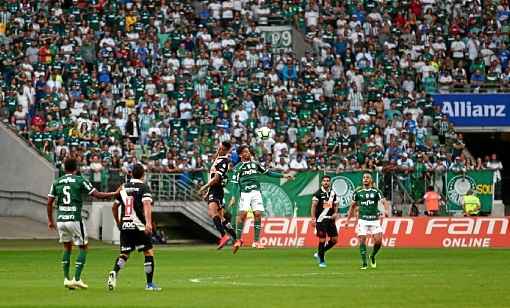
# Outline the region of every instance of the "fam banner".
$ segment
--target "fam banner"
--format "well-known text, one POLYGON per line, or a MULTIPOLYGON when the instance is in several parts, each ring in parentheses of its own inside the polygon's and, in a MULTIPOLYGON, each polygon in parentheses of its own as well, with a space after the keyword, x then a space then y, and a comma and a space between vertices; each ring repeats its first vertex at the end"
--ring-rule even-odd
MULTIPOLYGON (((491 217, 465 217, 461 218, 447 217, 416 217, 412 218, 393 217, 381 219, 381 223, 384 233, 383 245, 387 247, 432 248, 510 248, 510 217, 495 218, 491 217)), ((262 219, 262 227, 260 241, 268 247, 316 247, 318 243, 314 228, 311 224, 310 218, 300 217, 271 217, 262 219)), ((356 221, 342 218, 337 220, 336 225, 339 232, 339 238, 338 247, 354 247, 359 244, 355 232, 356 221)), ((245 225, 243 232, 243 240, 246 245, 251 245, 253 241, 253 221, 249 220, 245 225)), ((369 241, 369 245, 374 244, 369 241)))
POLYGON ((433 95, 434 104, 441 106, 442 113, 447 114, 450 120, 455 126, 462 127, 487 127, 510 126, 510 115, 509 111, 510 105, 510 94, 472 94, 468 93, 464 94, 456 93, 458 94, 439 94, 433 95))

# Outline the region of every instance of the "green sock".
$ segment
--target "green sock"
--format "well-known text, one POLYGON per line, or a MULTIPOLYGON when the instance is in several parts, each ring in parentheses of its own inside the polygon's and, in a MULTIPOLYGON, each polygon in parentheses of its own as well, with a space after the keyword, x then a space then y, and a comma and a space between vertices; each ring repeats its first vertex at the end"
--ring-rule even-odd
POLYGON ((81 274, 86 261, 87 251, 85 250, 80 250, 80 252, 76 260, 76 265, 75 280, 78 281, 80 280, 81 274))
POLYGON ((255 220, 254 225, 254 241, 257 242, 259 241, 260 237, 261 225, 261 221, 259 220, 255 220))
POLYGON ((238 222, 236 226, 236 238, 237 240, 241 240, 242 233, 244 226, 244 222, 238 222))
POLYGON ((63 252, 62 261, 62 265, 64 274, 64 278, 69 279, 70 260, 71 252, 69 251, 65 251, 63 252))
POLYGON ((359 247, 362 260, 364 266, 365 265, 367 264, 367 249, 366 244, 361 243, 359 247))

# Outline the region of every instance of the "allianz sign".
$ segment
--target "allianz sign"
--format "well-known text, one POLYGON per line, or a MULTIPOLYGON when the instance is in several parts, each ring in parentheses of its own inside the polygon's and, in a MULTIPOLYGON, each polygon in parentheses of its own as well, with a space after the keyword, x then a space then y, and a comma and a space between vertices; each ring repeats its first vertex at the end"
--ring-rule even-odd
POLYGON ((506 108, 507 106, 503 104, 477 104, 470 101, 442 101, 442 112, 452 118, 462 117, 503 118, 507 118, 506 108))

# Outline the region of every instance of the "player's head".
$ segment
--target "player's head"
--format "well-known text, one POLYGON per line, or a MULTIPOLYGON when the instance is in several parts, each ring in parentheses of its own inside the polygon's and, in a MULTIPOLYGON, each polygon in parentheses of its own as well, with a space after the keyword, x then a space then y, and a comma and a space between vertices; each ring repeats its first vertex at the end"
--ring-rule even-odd
POLYGON ((78 167, 77 167, 78 165, 77 160, 73 157, 68 157, 64 162, 64 169, 66 173, 74 173, 77 171, 78 167))
POLYGON ((371 187, 373 182, 372 176, 371 173, 365 172, 364 174, 363 172, 362 183, 363 181, 363 186, 367 187, 371 187))
POLYGON ((140 164, 135 164, 132 171, 132 175, 134 179, 138 179, 141 180, 143 178, 144 174, 144 167, 140 164))
POLYGON ((239 154, 242 161, 247 161, 251 160, 251 153, 248 145, 241 145, 239 148, 239 154))
POLYGON ((232 146, 231 143, 227 141, 222 141, 219 148, 219 154, 220 156, 224 156, 228 154, 230 151, 232 146))
POLYGON ((331 183, 331 177, 327 175, 325 175, 322 179, 321 184, 322 186, 325 190, 329 190, 331 183))

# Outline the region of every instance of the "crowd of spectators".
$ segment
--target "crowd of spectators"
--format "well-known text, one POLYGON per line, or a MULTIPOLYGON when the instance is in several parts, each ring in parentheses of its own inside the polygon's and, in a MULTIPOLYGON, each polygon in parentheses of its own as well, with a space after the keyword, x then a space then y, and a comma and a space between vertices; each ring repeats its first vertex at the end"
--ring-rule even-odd
MULTIPOLYGON (((89 173, 96 186, 107 172, 118 175, 129 173, 130 166, 141 161, 153 172, 170 172, 208 168, 212 161, 217 143, 224 140, 251 145, 258 159, 269 167, 283 170, 326 169, 339 171, 369 169, 397 171, 402 179, 423 178, 423 174, 438 171, 484 168, 487 162, 464 158, 464 139, 434 104, 430 94, 450 91, 451 87, 470 85, 476 91, 486 82, 502 84, 510 80, 508 37, 510 9, 508 1, 450 1, 421 0, 307 1, 216 1, 76 0, 32 1, 5 0, 0 7, 0 96, 2 117, 46 157, 59 165, 68 154, 81 159, 82 171, 89 173), (309 47, 301 58, 290 50, 277 49, 266 41, 258 25, 273 21, 291 25, 302 32, 309 47), (256 138, 255 129, 262 126, 272 128, 272 137, 264 142, 256 138)), ((232 160, 238 159, 234 149, 232 160)))

